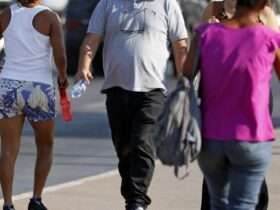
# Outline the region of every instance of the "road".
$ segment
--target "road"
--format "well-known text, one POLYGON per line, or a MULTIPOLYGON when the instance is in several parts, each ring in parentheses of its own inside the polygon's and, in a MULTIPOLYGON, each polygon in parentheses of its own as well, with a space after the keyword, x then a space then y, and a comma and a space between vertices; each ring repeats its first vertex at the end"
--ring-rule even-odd
MULTIPOLYGON (((50 186, 78 179, 103 173, 116 169, 117 160, 113 148, 110 137, 110 132, 104 105, 105 101, 105 97, 99 93, 102 85, 102 79, 97 78, 88 88, 86 93, 79 99, 72 101, 72 105, 74 114, 74 120, 69 123, 62 122, 60 114, 56 120, 55 144, 54 157, 54 162, 50 176, 46 185, 50 186)), ((17 162, 14 189, 14 194, 18 194, 31 191, 33 180, 33 170, 35 159, 35 148, 32 131, 28 124, 24 128, 21 151, 17 162)), ((276 127, 280 127, 280 87, 278 82, 274 77, 273 82, 274 104, 274 111, 273 118, 276 127)), ((278 153, 274 155, 280 155, 278 153)), ((0 198, 2 197, 0 193, 0 198)))

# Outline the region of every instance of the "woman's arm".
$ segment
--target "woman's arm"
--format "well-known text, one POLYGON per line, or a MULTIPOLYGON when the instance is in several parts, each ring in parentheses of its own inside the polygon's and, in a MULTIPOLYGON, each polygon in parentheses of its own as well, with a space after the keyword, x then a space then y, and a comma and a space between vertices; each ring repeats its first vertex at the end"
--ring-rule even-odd
POLYGON ((51 21, 50 30, 50 39, 53 50, 54 61, 58 70, 58 77, 59 85, 66 87, 68 86, 67 75, 67 61, 65 48, 64 39, 64 35, 61 22, 57 14, 54 13, 49 11, 48 14, 51 21))
MULTIPOLYGON (((279 31, 279 26, 276 15, 272 8, 268 6, 266 6, 261 13, 259 17, 260 17, 261 22, 265 25, 273 29, 274 30, 279 31)), ((273 64, 274 68, 279 79, 280 81, 280 50, 277 50, 275 60, 273 64)))
POLYGON ((193 71, 193 65, 195 65, 195 61, 198 59, 198 63, 200 59, 200 58, 195 57, 200 55, 197 55, 198 45, 198 36, 196 33, 195 35, 191 42, 190 49, 188 54, 187 59, 185 63, 183 71, 183 75, 191 80, 193 76, 194 72, 193 71))

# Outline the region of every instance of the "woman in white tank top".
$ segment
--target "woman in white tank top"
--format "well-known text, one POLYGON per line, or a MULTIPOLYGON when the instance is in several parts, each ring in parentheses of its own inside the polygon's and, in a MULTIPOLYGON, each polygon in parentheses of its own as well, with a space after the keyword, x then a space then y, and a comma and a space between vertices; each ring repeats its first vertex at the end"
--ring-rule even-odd
POLYGON ((5 9, 0 15, 0 36, 4 37, 6 57, 4 66, 0 76, 0 129, 2 144, 0 162, 0 177, 4 200, 3 210, 14 210, 12 199, 12 184, 13 180, 15 163, 19 149, 22 129, 25 118, 29 120, 34 130, 37 150, 37 159, 35 169, 35 176, 33 197, 32 197, 28 206, 28 210, 48 210, 43 204, 41 198, 42 191, 46 181, 52 162, 53 132, 54 128, 55 106, 55 92, 52 77, 52 56, 58 69, 58 82, 61 87, 68 87, 66 71, 66 58, 61 25, 57 15, 46 7, 40 5, 40 0, 18 0, 16 3, 5 9))

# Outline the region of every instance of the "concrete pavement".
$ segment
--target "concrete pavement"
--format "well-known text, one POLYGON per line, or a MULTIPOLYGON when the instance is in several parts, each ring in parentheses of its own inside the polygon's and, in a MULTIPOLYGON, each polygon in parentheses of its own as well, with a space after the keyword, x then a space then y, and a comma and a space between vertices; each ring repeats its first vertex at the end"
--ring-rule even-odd
MULTIPOLYGON (((91 177, 51 188, 47 189, 44 195, 44 200, 50 210, 124 210, 123 201, 119 193, 120 181, 117 171, 112 171, 103 175, 99 175, 95 177, 91 177)), ((167 167, 157 163, 156 171, 150 191, 150 194, 153 199, 153 202, 149 210, 197 210, 200 208, 202 176, 198 168, 196 163, 192 164, 191 175, 183 180, 179 180, 174 177, 172 168, 167 167)), ((273 159, 267 178, 270 194, 270 199, 269 210, 280 210, 279 200, 280 202, 280 183, 279 179, 280 171, 280 164, 279 160, 280 152, 280 142, 278 139, 273 146, 273 159)), ((17 210, 25 210, 29 199, 23 197, 29 197, 25 194, 15 202, 17 210)), ((280 130, 278 130, 278 137, 280 137, 280 130)))

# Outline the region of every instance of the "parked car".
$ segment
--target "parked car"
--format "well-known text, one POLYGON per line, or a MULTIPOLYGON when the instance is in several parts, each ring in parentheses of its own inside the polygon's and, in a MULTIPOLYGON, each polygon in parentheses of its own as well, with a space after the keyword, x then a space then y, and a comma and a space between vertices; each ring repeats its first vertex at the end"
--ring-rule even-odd
MULTIPOLYGON (((70 0, 68 6, 66 14, 66 44, 68 60, 68 75, 75 75, 77 70, 79 55, 79 50, 86 33, 90 17, 99 0, 70 0)), ((93 62, 93 67, 94 75, 103 75, 102 58, 102 47, 100 47, 93 62)))

